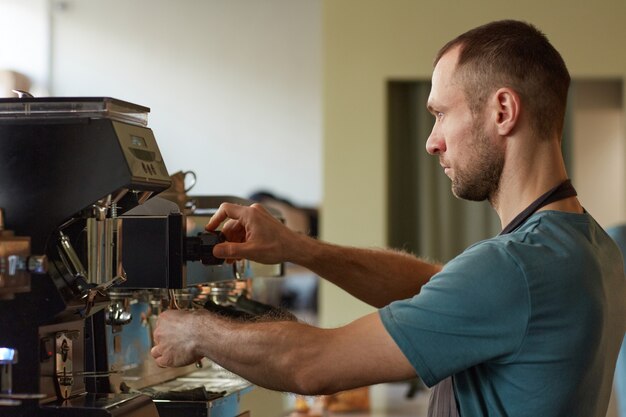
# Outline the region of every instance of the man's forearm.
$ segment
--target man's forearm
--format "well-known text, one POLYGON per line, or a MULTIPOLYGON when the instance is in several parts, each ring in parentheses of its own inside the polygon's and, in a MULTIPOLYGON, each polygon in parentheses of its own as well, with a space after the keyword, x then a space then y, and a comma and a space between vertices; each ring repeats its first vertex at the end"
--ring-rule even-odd
POLYGON ((193 314, 184 327, 192 332, 197 356, 205 356, 227 369, 257 385, 270 389, 312 395, 326 394, 375 383, 404 380, 415 376, 413 369, 383 328, 377 313, 373 313, 346 326, 336 329, 322 329, 296 322, 287 321, 254 323, 236 322, 203 312, 193 314))
POLYGON ((320 348, 319 341, 323 330, 295 322, 263 322, 249 323, 233 321, 212 315, 201 314, 197 317, 193 326, 198 333, 198 353, 212 360, 232 372, 245 378, 255 384, 273 390, 301 393, 311 392, 311 388, 301 375, 307 371, 303 368, 320 356, 314 350, 320 348))
POLYGON ((356 297, 369 304, 378 307, 386 305, 395 300, 409 298, 418 293, 423 285, 435 274, 441 270, 441 265, 423 261, 410 254, 391 250, 354 248, 335 245, 312 239, 302 235, 295 244, 289 260, 311 270, 328 281, 332 282, 356 297))

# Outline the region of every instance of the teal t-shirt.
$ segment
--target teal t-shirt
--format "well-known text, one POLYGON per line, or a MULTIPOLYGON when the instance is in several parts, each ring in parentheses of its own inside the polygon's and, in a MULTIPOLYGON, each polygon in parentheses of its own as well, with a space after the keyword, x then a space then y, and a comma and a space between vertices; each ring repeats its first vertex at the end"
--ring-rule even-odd
POLYGON ((422 288, 419 294, 410 299, 394 302, 379 311, 385 327, 425 383, 431 386, 452 374, 456 400, 461 416, 604 417, 611 391, 615 362, 626 327, 626 286, 621 255, 617 247, 590 215, 548 211, 535 214, 515 232, 480 242, 470 247, 450 262, 422 288))

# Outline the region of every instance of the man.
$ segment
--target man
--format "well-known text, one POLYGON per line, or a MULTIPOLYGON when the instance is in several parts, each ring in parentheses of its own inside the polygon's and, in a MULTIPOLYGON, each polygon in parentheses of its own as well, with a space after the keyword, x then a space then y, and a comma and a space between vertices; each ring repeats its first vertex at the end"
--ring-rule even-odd
POLYGON ((454 395, 436 389, 433 410, 441 415, 482 416, 605 416, 617 353, 624 333, 626 315, 622 304, 626 291, 619 250, 581 205, 566 177, 560 146, 569 76, 563 60, 541 32, 523 22, 505 21, 490 23, 463 34, 443 47, 436 59, 427 107, 437 120, 426 144, 427 152, 437 156, 457 198, 489 201, 501 219, 503 234, 473 245, 443 267, 397 252, 333 246, 289 231, 259 206, 222 205, 206 227, 212 231, 228 218, 222 229, 229 241, 214 248, 214 255, 224 258, 247 258, 266 263, 288 261, 303 265, 380 310, 338 329, 321 329, 294 322, 237 323, 203 312, 168 311, 160 316, 152 354, 160 366, 183 366, 205 356, 258 385, 273 389, 308 394, 323 394, 376 383, 405 380, 419 375, 429 387, 446 380, 454 395))

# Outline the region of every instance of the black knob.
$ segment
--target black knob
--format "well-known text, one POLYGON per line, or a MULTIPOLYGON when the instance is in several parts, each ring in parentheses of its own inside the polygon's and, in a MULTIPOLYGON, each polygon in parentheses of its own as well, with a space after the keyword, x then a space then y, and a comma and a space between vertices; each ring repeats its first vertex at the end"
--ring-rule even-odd
POLYGON ((194 237, 186 237, 185 254, 185 261, 200 261, 205 265, 218 265, 223 263, 224 259, 213 257, 213 250, 214 246, 225 241, 225 236, 220 232, 203 232, 194 237))

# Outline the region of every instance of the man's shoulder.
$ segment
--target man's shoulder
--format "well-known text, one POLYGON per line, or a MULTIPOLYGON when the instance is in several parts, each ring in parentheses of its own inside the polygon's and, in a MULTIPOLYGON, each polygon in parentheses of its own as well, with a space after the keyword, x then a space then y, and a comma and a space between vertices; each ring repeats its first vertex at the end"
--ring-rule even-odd
POLYGON ((508 234, 496 236, 473 244, 447 264, 443 270, 460 272, 466 275, 487 277, 495 275, 499 277, 510 276, 544 275, 550 271, 557 270, 566 264, 570 266, 583 264, 593 258, 609 255, 598 249, 613 244, 600 226, 587 214, 579 214, 547 211, 534 214, 520 229, 508 234))
POLYGON ((460 255, 483 256, 494 256, 498 258, 512 257, 516 259, 520 257, 530 257, 534 259, 542 254, 549 256, 556 252, 562 255, 573 255, 584 249, 589 245, 600 246, 614 243, 607 234, 588 213, 581 214, 556 211, 543 211, 535 214, 518 229, 511 233, 503 235, 499 235, 489 239, 478 242, 468 248, 460 255))

